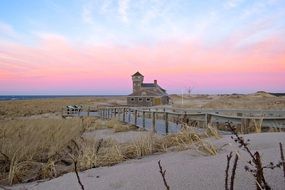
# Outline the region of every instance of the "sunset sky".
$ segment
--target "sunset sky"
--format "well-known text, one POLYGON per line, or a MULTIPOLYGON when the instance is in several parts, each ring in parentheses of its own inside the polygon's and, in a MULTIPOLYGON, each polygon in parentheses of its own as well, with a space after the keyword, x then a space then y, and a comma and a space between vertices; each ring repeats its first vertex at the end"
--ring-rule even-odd
POLYGON ((259 90, 277 92, 285 92, 285 0, 151 0, 0 0, 0 95, 25 95, 29 94, 56 95, 91 95, 114 94, 128 94, 132 91, 131 80, 131 75, 139 70, 145 77, 145 82, 152 82, 156 78, 159 84, 170 93, 181 93, 191 87, 194 93, 252 93, 259 90))

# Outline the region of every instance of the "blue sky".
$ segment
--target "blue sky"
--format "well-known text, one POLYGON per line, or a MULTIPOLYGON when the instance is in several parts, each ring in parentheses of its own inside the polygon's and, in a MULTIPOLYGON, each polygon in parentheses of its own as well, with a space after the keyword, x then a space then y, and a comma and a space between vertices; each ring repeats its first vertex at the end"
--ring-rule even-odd
POLYGON ((252 41, 280 31, 284 32, 285 24, 284 18, 285 14, 285 1, 279 0, 232 0, 228 1, 216 0, 205 1, 183 0, 170 1, 162 0, 151 0, 153 1, 141 0, 136 1, 128 0, 62 0, 58 1, 52 0, 20 0, 6 1, 2 0, 0 10, 0 24, 11 26, 18 33, 24 36, 22 40, 27 42, 32 42, 38 33, 54 33, 62 35, 75 42, 93 43, 104 43, 109 41, 118 43, 153 42, 158 40, 173 39, 199 39, 208 43, 212 43, 222 40, 230 35, 234 32, 242 31, 254 25, 262 25, 257 27, 258 33, 252 30, 252 41))

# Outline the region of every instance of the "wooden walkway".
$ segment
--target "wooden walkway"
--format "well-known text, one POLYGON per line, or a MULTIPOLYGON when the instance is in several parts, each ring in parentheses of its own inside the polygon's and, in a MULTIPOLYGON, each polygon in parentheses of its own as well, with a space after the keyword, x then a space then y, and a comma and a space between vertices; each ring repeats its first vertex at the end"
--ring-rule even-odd
POLYGON ((104 119, 118 118, 121 121, 138 126, 144 128, 153 130, 154 132, 158 132, 163 134, 174 133, 181 129, 181 123, 186 123, 192 126, 197 126, 201 128, 205 128, 210 124, 214 126, 219 126, 224 125, 226 121, 232 122, 236 125, 241 127, 245 133, 249 127, 251 122, 262 127, 285 128, 285 111, 278 111, 234 110, 190 110, 180 109, 152 108, 142 108, 120 107, 106 107, 104 108, 100 108, 98 111, 99 116, 104 119), (232 115, 235 113, 237 115, 232 115))
POLYGON ((224 123, 228 121, 240 127, 246 133, 250 125, 255 124, 261 124, 262 127, 267 127, 285 129, 285 110, 239 110, 214 110, 206 109, 208 110, 177 109, 158 107, 145 108, 139 107, 86 107, 78 112, 67 112, 64 108, 62 113, 63 117, 73 116, 96 116, 105 119, 109 119, 116 118, 121 121, 162 134, 175 133, 181 129, 181 123, 186 123, 189 125, 204 128, 210 125, 219 127, 224 125, 224 123))

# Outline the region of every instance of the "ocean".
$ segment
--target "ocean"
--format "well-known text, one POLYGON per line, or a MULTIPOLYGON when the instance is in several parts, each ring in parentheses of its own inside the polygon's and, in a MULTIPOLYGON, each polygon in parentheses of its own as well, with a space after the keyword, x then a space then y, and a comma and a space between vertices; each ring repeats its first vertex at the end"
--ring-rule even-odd
POLYGON ((63 98, 84 97, 114 97, 123 96, 121 95, 13 95, 1 96, 0 94, 0 101, 15 100, 24 100, 41 99, 59 98, 63 98))

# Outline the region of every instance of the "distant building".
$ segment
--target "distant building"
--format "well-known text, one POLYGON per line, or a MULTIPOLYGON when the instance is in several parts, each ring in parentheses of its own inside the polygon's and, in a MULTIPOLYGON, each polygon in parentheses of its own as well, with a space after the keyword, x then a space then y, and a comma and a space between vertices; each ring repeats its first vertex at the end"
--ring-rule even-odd
POLYGON ((128 106, 151 106, 167 104, 169 103, 169 97, 165 90, 158 85, 157 80, 154 80, 154 83, 143 83, 144 77, 143 75, 138 72, 136 72, 136 73, 132 75, 133 87, 133 93, 129 95, 128 94, 127 101, 128 106))

